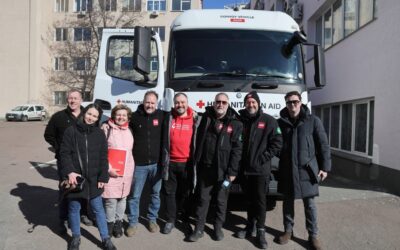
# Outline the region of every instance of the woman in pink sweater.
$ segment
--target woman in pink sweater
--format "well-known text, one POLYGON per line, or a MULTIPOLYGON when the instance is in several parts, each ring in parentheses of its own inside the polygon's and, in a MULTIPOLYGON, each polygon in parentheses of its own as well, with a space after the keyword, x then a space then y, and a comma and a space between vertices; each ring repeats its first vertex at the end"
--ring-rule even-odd
POLYGON ((109 181, 105 186, 103 195, 107 221, 110 236, 114 235, 117 239, 123 235, 123 219, 126 207, 126 197, 128 196, 131 189, 135 164, 132 153, 133 143, 134 139, 131 131, 129 128, 129 122, 132 113, 129 107, 122 104, 118 104, 112 109, 111 118, 107 123, 110 126, 103 126, 103 129, 107 137, 109 152, 109 159, 110 161, 110 150, 114 150, 116 149, 124 154, 126 151, 125 166, 124 171, 119 171, 114 168, 109 160, 109 171, 110 178, 109 181))

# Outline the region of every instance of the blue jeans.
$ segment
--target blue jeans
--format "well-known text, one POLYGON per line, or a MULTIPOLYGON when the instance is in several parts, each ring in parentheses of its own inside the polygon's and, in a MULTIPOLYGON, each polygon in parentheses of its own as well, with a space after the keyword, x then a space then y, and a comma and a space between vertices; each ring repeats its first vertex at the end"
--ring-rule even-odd
MULTIPOLYGON (((97 226, 102 240, 103 241, 108 238, 109 238, 106 217, 103 205, 102 196, 98 196, 89 200, 93 213, 95 214, 97 226)), ((68 212, 69 221, 73 237, 78 237, 81 235, 80 230, 80 219, 81 199, 70 199, 68 209, 69 207, 69 214, 68 212)))
POLYGON ((136 166, 135 169, 134 177, 131 189, 131 194, 129 195, 127 200, 129 209, 128 218, 130 226, 136 226, 138 223, 139 214, 140 210, 139 207, 142 191, 147 180, 151 187, 151 198, 148 210, 147 218, 152 222, 156 222, 158 217, 158 213, 160 206, 161 173, 156 163, 151 165, 141 166, 136 166))
MULTIPOLYGON (((318 232, 317 221, 317 210, 314 197, 307 198, 303 198, 303 202, 306 221, 305 221, 307 232, 308 230, 309 236, 316 237, 318 232)), ((285 197, 283 201, 283 219, 285 232, 292 232, 294 224, 294 199, 292 198, 285 197)))

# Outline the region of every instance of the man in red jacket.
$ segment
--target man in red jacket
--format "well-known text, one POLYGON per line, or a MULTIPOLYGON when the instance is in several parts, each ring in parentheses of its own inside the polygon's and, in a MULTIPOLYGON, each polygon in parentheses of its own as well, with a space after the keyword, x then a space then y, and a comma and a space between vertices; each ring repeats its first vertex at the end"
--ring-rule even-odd
POLYGON ((161 232, 165 234, 169 234, 175 226, 177 211, 182 210, 183 214, 183 222, 187 225, 190 213, 190 203, 188 198, 191 190, 191 181, 193 178, 193 166, 191 162, 193 149, 193 135, 196 128, 196 116, 194 112, 188 105, 188 100, 186 94, 182 93, 177 93, 174 97, 174 107, 165 121, 166 123, 164 135, 163 164, 163 189, 166 200, 166 218, 167 222, 161 232))

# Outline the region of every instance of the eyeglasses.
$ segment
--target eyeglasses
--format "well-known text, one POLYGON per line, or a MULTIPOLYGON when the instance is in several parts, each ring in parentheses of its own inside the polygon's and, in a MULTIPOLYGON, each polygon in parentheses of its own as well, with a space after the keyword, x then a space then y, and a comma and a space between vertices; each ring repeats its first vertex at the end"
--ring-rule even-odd
POLYGON ((286 104, 289 105, 297 105, 301 102, 298 100, 293 100, 291 101, 286 101, 286 104))
POLYGON ((226 101, 216 100, 216 102, 215 100, 216 104, 221 104, 226 105, 229 103, 226 101))

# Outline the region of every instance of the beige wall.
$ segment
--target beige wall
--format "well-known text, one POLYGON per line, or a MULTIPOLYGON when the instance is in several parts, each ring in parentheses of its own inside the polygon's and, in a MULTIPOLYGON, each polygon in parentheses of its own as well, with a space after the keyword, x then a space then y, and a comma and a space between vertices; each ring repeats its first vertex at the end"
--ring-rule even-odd
MULTIPOLYGON (((5 112, 17 105, 27 103, 37 103, 44 104, 47 109, 51 112, 63 108, 52 105, 53 101, 53 93, 50 92, 46 81, 46 76, 43 69, 52 66, 52 59, 44 42, 43 39, 48 39, 47 32, 54 32, 51 26, 55 19, 72 18, 76 18, 76 14, 73 14, 73 0, 69 0, 68 13, 58 13, 54 12, 55 0, 28 0, 24 1, 8 0, 2 0, 2 7, 0 10, 0 31, 4 38, 0 40, 0 73, 1 77, 0 86, 0 119, 4 119, 5 112)), ((176 11, 169 11, 172 7, 172 0, 167 0, 167 11, 159 13, 158 17, 150 17, 151 12, 147 12, 147 1, 142 0, 142 19, 139 23, 144 26, 165 26, 165 41, 163 45, 164 54, 167 55, 170 25, 176 16, 182 12, 176 11)), ((201 9, 201 0, 192 0, 191 9, 201 9)), ((121 8, 120 1, 117 0, 117 8, 121 8)), ((97 0, 92 1, 97 4, 97 0)))

